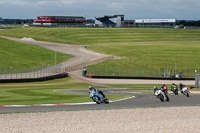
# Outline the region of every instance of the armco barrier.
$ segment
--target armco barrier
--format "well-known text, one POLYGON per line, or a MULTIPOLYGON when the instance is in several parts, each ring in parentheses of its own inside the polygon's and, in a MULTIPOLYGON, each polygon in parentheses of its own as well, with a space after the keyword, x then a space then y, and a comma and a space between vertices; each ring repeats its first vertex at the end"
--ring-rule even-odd
POLYGON ((26 78, 22 79, 0 79, 0 83, 17 83, 22 82, 20 83, 25 82, 35 82, 44 81, 56 79, 68 77, 68 73, 62 73, 60 74, 54 75, 45 77, 37 78, 30 78, 24 79, 26 78))
POLYGON ((158 77, 136 77, 122 76, 99 76, 89 75, 91 76, 87 78, 96 78, 111 79, 143 79, 158 80, 194 80, 194 78, 180 78, 182 79, 178 78, 172 78, 158 77))

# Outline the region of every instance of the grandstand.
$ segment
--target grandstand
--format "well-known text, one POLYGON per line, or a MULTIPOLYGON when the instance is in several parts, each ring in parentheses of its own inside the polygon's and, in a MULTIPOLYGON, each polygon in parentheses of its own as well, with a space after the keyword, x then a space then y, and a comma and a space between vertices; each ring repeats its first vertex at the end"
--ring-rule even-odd
POLYGON ((34 21, 33 25, 36 26, 54 26, 69 27, 84 27, 87 21, 84 17, 76 16, 38 16, 37 19, 32 20, 34 21))
POLYGON ((95 20, 95 25, 101 27, 123 27, 124 23, 124 15, 112 15, 114 16, 110 16, 96 17, 95 20))

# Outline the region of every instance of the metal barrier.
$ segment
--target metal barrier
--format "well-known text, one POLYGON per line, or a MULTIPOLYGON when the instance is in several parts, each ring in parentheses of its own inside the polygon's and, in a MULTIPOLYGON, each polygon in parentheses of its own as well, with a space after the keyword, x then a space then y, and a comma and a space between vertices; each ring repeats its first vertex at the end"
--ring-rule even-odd
POLYGON ((200 88, 200 78, 199 74, 196 74, 195 79, 195 88, 200 88))
POLYGON ((64 72, 64 68, 63 70, 61 64, 56 64, 58 65, 43 67, 35 67, 23 69, 16 69, 12 68, 8 69, 4 70, 6 69, 0 69, 0 79, 27 79, 40 78, 52 76, 56 75, 61 74, 64 72))
POLYGON ((163 69, 147 67, 129 68, 122 69, 117 67, 97 66, 93 66, 95 67, 87 67, 83 69, 87 69, 87 71, 89 75, 104 76, 118 76, 141 77, 153 77, 170 78, 174 78, 178 79, 187 78, 194 78, 195 76, 195 71, 193 70, 179 69, 173 70, 175 69, 163 69))
POLYGON ((73 66, 67 67, 63 67, 62 64, 58 64, 53 66, 39 67, 26 68, 16 69, 11 67, 8 69, 0 69, 0 80, 11 79, 34 79, 52 76, 62 74, 65 72, 75 71, 76 70, 81 69, 86 66, 94 64, 105 61, 106 60, 118 59, 118 57, 110 56, 109 57, 99 58, 101 59, 96 59, 82 63, 73 66))

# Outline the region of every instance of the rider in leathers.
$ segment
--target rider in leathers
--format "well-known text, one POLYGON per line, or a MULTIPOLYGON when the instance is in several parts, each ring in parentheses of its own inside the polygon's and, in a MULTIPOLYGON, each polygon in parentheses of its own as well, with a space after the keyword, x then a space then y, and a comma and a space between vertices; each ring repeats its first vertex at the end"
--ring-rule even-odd
POLYGON ((98 92, 98 93, 103 95, 104 99, 105 97, 105 96, 102 91, 103 90, 97 90, 99 89, 92 87, 94 86, 89 86, 89 94, 93 91, 98 92))

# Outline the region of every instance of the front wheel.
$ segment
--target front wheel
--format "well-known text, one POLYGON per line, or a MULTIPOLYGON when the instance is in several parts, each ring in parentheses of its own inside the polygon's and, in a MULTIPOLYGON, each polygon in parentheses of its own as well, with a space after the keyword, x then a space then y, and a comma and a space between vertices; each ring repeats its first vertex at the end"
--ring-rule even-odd
POLYGON ((189 97, 189 93, 187 93, 187 97, 189 97))
POLYGON ((109 100, 107 98, 104 100, 105 104, 109 104, 109 100))
POLYGON ((178 89, 176 89, 175 94, 176 95, 178 95, 178 89))
POLYGON ((166 100, 168 103, 169 99, 168 95, 166 95, 166 96, 166 100))
POLYGON ((100 102, 100 98, 98 97, 96 97, 93 99, 95 103, 96 102, 98 104, 102 103, 100 102))

